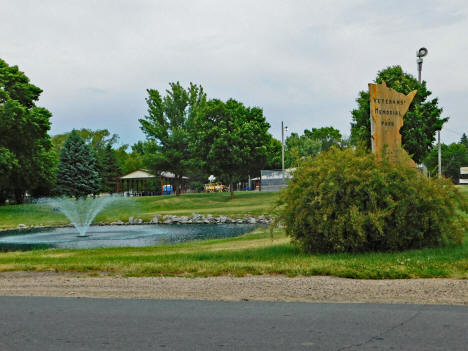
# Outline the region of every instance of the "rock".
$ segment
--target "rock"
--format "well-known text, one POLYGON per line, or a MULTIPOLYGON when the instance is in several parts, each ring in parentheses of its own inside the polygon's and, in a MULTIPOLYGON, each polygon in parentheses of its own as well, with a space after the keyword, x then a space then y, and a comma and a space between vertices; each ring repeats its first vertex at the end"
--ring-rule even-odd
POLYGON ((120 220, 117 221, 109 223, 112 225, 122 225, 125 223, 120 220))
POLYGON ((18 224, 17 228, 28 228, 28 226, 24 224, 18 224))
POLYGON ((128 224, 134 224, 134 218, 132 215, 130 218, 129 216, 128 224))
POLYGON ((139 219, 136 219, 135 224, 143 224, 143 220, 141 218, 137 218, 139 219))
POLYGON ((159 215, 155 215, 150 222, 150 223, 155 224, 159 223, 159 215))
POLYGON ((200 220, 202 217, 202 215, 194 213, 192 215, 192 221, 196 221, 195 222, 200 220))
POLYGON ((250 217, 249 219, 248 217, 248 223, 251 224, 256 224, 257 222, 257 221, 254 217, 250 217))

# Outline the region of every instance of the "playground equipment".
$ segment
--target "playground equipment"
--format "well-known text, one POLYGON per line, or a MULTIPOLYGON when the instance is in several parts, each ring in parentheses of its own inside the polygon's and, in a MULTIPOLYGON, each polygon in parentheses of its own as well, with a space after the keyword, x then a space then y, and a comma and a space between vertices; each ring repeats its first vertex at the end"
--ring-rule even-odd
POLYGON ((204 188, 205 192, 211 192, 209 193, 220 192, 226 192, 229 190, 227 186, 226 186, 221 183, 217 182, 218 183, 209 183, 204 185, 204 188))

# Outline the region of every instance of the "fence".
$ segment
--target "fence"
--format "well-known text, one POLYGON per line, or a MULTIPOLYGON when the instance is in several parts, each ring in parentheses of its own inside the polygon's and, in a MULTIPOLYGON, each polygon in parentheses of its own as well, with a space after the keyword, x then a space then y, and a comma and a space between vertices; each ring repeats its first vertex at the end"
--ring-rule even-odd
POLYGON ((292 172, 296 169, 287 169, 283 172, 282 170, 261 170, 261 191, 268 192, 276 192, 287 186, 288 181, 292 176, 292 172))

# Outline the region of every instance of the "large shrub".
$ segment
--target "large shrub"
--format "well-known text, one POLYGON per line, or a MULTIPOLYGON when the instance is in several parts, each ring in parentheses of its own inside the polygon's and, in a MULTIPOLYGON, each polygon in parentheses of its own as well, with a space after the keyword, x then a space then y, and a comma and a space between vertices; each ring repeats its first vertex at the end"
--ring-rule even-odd
POLYGON ((308 252, 342 252, 391 251, 415 248, 430 247, 462 242, 464 233, 468 226, 459 209, 468 210, 467 201, 447 179, 427 179, 416 169, 402 165, 394 165, 386 161, 378 162, 373 154, 359 149, 344 149, 332 148, 329 152, 323 153, 314 159, 306 161, 298 168, 288 186, 282 193, 280 202, 282 206, 279 220, 285 224, 286 232, 308 252))

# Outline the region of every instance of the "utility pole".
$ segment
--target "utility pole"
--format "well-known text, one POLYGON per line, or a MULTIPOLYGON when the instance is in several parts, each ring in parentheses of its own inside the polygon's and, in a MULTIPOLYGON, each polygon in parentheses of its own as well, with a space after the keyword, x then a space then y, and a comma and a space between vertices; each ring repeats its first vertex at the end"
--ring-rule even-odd
MULTIPOLYGON (((422 47, 417 51, 417 55, 415 55, 419 58, 417 59, 418 71, 418 80, 420 84, 421 82, 422 67, 423 61, 423 57, 424 57, 428 54, 428 50, 426 48, 422 47)), ((440 179, 442 177, 441 150, 440 135, 440 131, 441 130, 437 131, 437 136, 438 142, 437 140, 438 146, 438 175, 440 179)))
POLYGON ((288 127, 286 126, 284 126, 284 122, 282 120, 281 124, 281 128, 282 148, 282 181, 284 185, 285 162, 284 164, 284 134, 285 130, 287 133, 288 127))
POLYGON ((282 144, 282 171, 284 174, 284 124, 282 120, 281 125, 281 134, 282 142, 281 140, 282 144))

